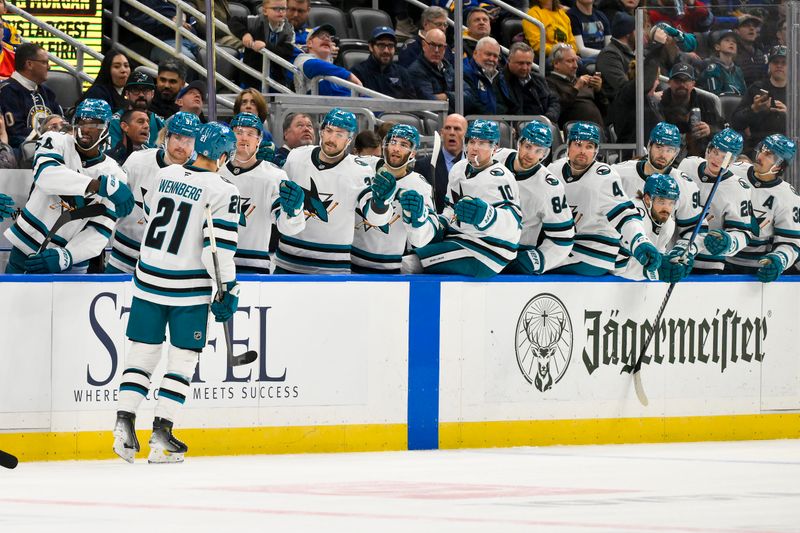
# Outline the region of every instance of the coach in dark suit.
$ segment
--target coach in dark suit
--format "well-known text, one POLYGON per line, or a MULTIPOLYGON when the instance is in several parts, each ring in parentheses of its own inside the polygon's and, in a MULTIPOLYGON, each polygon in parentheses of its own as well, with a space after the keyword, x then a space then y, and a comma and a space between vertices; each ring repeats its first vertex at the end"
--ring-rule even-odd
POLYGON ((415 163, 415 171, 421 174, 434 188, 434 200, 437 213, 441 213, 444 208, 444 200, 447 193, 448 178, 449 172, 455 162, 459 161, 463 156, 464 137, 467 127, 467 121, 461 114, 450 114, 446 118, 440 133, 442 140, 442 146, 436 163, 435 176, 431 167, 431 156, 420 157, 415 163))

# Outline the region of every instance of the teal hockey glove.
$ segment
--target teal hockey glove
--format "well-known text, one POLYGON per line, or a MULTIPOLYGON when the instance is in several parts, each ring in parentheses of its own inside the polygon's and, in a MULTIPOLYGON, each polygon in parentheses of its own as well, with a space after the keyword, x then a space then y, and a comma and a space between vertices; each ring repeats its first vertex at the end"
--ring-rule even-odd
POLYGON ((669 283, 677 283, 689 275, 693 267, 694 259, 694 255, 690 254, 687 255, 685 261, 683 260, 683 248, 675 247, 672 251, 662 256, 662 260, 658 270, 660 280, 669 283))
POLYGON ((543 254, 536 248, 532 248, 527 250, 518 250, 517 257, 517 261, 526 274, 531 274, 538 275, 543 273, 545 268, 545 260, 543 254))
POLYGON ((226 289, 221 296, 218 292, 214 300, 211 304, 211 310, 214 315, 217 322, 227 322, 237 310, 240 288, 234 280, 226 284, 226 289))
POLYGON ((728 255, 733 251, 734 242, 729 233, 720 229, 711 231, 704 237, 704 244, 707 250, 713 256, 728 255))
POLYGON ((373 200, 378 208, 384 211, 393 198, 396 190, 396 179, 394 175, 385 170, 379 170, 372 181, 371 188, 373 196, 373 200))
POLYGON ((124 217, 131 213, 134 206, 134 198, 129 187, 114 176, 101 175, 99 178, 100 184, 98 195, 108 198, 114 203, 114 209, 118 218, 124 217))
POLYGON ((263 138, 256 153, 256 157, 258 161, 274 162, 275 157, 276 149, 274 142, 264 139, 263 138))
POLYGON ((768 253, 758 261, 761 266, 757 272, 758 279, 763 283, 771 282, 777 280, 786 267, 785 257, 779 253, 768 253))
POLYGON ((59 273, 69 269, 72 265, 72 257, 70 252, 63 248, 49 248, 40 253, 29 256, 25 261, 25 271, 28 273, 40 274, 59 273))
POLYGON ((661 255, 653 244, 643 238, 642 237, 632 251, 634 257, 644 268, 647 272, 654 272, 658 270, 662 260, 661 255))
POLYGON ((464 223, 473 225, 480 230, 486 229, 491 223, 496 215, 495 209, 480 198, 462 197, 456 204, 454 208, 455 214, 458 220, 464 223))
POLYGON ((14 201, 10 196, 0 193, 0 222, 7 218, 11 217, 15 212, 14 201))
POLYGON ((300 186, 294 182, 286 180, 282 180, 279 187, 280 196, 279 197, 281 208, 288 217, 293 217, 300 214, 304 201, 304 192, 300 186))
POLYGON ((401 193, 398 198, 402 209, 402 214, 403 222, 410 225, 414 228, 418 228, 425 224, 427 217, 427 210, 422 195, 418 192, 414 190, 406 190, 401 193))

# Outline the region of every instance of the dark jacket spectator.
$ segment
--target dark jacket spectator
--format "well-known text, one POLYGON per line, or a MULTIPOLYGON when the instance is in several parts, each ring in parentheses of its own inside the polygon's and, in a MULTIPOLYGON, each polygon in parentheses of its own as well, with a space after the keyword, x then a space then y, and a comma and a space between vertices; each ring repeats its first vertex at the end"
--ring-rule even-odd
MULTIPOLYGON (((230 17, 228 24, 232 34, 241 40, 245 48, 243 59, 245 64, 260 72, 263 65, 263 57, 259 50, 264 48, 290 62, 293 60, 294 52, 295 35, 293 27, 285 17, 285 10, 281 12, 272 11, 271 0, 266 0, 263 5, 263 12, 258 15, 245 17, 235 16, 230 17)), ((271 65, 270 72, 270 78, 280 83, 286 84, 285 69, 277 65, 271 65)), ((244 85, 257 88, 261 88, 261 80, 243 74, 241 80, 244 85)))
POLYGON ((578 57, 572 47, 564 43, 559 43, 553 46, 553 70, 547 77, 547 82, 553 92, 558 95, 561 108, 559 120, 559 127, 574 120, 590 121, 602 125, 604 120, 606 101, 602 93, 602 80, 598 75, 593 76, 585 75, 576 78, 578 57))
POLYGON ((518 42, 513 44, 509 51, 509 59, 506 67, 503 72, 510 95, 515 102, 518 113, 525 115, 544 115, 554 123, 558 123, 560 111, 560 103, 557 95, 553 94, 543 77, 532 74, 533 51, 527 43, 518 42))
POLYGON ((123 53, 112 49, 108 51, 104 57, 94 82, 84 94, 82 99, 92 98, 106 101, 110 106, 112 110, 117 110, 128 106, 128 104, 123 94, 124 88, 131 73, 128 57, 123 53))
POLYGON ((479 114, 489 115, 498 114, 516 114, 516 103, 511 96, 504 77, 498 67, 500 55, 500 47, 496 40, 490 37, 486 37, 479 41, 472 58, 464 59, 464 110, 466 115, 479 114))
POLYGON ((597 7, 606 17, 608 21, 612 21, 617 12, 624 12, 632 16, 635 16, 635 10, 640 4, 639 0, 599 0, 597 3, 597 7))
POLYGON ((609 101, 613 101, 617 92, 628 80, 627 76, 631 61, 635 60, 635 20, 626 13, 618 13, 612 24, 612 39, 604 48, 597 57, 596 66, 596 72, 601 73, 603 81, 602 92, 609 101))
POLYGON ((741 68, 747 87, 762 79, 766 73, 767 69, 767 56, 764 50, 760 46, 758 40, 759 31, 761 26, 761 20, 755 16, 745 15, 740 18, 736 32, 738 40, 738 48, 735 63, 741 68))
MULTIPOLYGON (((402 50, 400 51, 398 61, 401 65, 407 68, 419 57, 422 55, 422 40, 431 29, 437 29, 446 33, 448 30, 448 13, 444 8, 437 6, 432 6, 423 10, 420 19, 420 29, 416 36, 406 41, 402 50)), ((454 57, 453 52, 448 46, 445 50, 444 58, 452 65, 454 64, 454 57)))
POLYGON ((369 44, 371 55, 364 61, 353 68, 353 72, 366 87, 392 97, 402 99, 413 99, 417 95, 413 82, 406 69, 393 61, 396 45, 396 37, 393 29, 389 27, 377 27, 373 31, 369 44))
POLYGON ((423 54, 409 67, 409 74, 415 83, 417 98, 427 100, 447 100, 449 104, 449 112, 453 112, 455 103, 454 90, 454 70, 452 65, 443 59, 446 46, 445 34, 440 30, 434 29, 428 32, 426 41, 423 45, 423 54))

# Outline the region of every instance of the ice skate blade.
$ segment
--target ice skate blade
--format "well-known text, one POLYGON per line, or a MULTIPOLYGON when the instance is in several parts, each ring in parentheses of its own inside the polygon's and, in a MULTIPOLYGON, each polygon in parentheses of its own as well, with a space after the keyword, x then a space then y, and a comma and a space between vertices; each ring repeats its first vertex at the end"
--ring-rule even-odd
POLYGON ((148 457, 148 463, 153 464, 158 464, 181 463, 184 461, 184 453, 172 453, 160 447, 152 447, 148 457))
POLYGON ((133 464, 134 462, 136 450, 125 446, 124 434, 122 430, 116 429, 113 432, 115 438, 113 446, 113 450, 117 455, 128 463, 133 464))

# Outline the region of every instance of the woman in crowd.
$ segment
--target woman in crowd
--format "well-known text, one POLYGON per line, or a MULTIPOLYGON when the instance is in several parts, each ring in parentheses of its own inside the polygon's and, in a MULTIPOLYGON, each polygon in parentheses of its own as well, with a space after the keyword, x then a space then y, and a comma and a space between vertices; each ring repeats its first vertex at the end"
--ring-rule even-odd
POLYGON ((114 111, 127 108, 127 103, 122 93, 131 71, 130 64, 127 56, 122 52, 112 49, 107 52, 103 60, 99 71, 92 86, 84 94, 82 99, 93 98, 106 101, 114 111))

